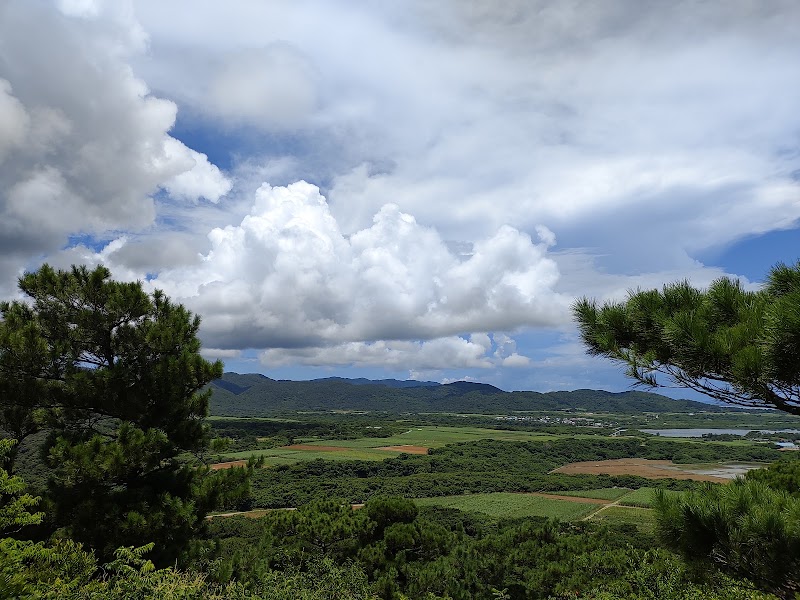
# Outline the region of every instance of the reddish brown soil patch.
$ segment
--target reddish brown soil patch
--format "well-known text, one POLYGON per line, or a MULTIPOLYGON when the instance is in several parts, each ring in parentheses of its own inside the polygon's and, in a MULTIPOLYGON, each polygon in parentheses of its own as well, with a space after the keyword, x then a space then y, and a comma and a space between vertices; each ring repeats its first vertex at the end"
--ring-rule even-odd
POLYGON ((211 470, 218 470, 231 468, 238 467, 243 467, 247 466, 247 460, 234 460, 236 461, 223 462, 210 465, 211 470))
POLYGON ((322 446, 302 444, 294 444, 296 445, 285 446, 281 449, 291 450, 312 451, 335 452, 345 451, 348 452, 352 450, 351 448, 331 446, 322 446))
POLYGON ((633 475, 651 479, 670 478, 725 483, 730 481, 729 479, 696 473, 678 468, 669 460, 630 459, 578 462, 566 465, 554 470, 553 473, 574 474, 597 474, 620 475, 633 475))
POLYGON ((571 502, 588 504, 603 505, 611 504, 613 501, 602 499, 581 497, 569 496, 554 494, 535 492, 529 493, 529 495, 537 496, 552 499, 561 500, 571 502))
POLYGON ((420 446, 408 445, 398 445, 396 446, 390 446, 380 447, 374 448, 377 450, 390 451, 394 452, 398 452, 410 454, 427 454, 429 448, 420 446))

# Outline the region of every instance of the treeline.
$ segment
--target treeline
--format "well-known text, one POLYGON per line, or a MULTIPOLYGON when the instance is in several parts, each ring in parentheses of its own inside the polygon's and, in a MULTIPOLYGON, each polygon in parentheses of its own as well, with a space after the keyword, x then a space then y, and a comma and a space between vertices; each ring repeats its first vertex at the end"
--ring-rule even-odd
POLYGON ((680 496, 656 493, 655 504, 660 541, 683 556, 689 562, 705 569, 718 569, 735 577, 747 578, 758 589, 769 591, 784 600, 796 599, 800 590, 800 477, 800 459, 794 454, 775 462, 765 469, 755 470, 726 486, 705 486, 680 496))
POLYGON ((252 478, 251 505, 264 508, 290 507, 325 498, 336 498, 349 503, 359 503, 378 495, 395 495, 409 498, 498 491, 519 492, 578 490, 613 486, 633 488, 656 485, 673 489, 690 489, 699 485, 695 482, 683 480, 655 481, 627 475, 566 475, 549 472, 558 467, 572 462, 626 458, 669 460, 681 463, 699 463, 723 461, 768 461, 777 459, 781 453, 767 446, 736 446, 723 444, 680 442, 651 438, 601 438, 593 439, 562 439, 546 442, 513 442, 489 440, 455 444, 430 450, 428 455, 402 455, 381 461, 327 461, 319 460, 255 471, 252 478))
POLYGON ((216 419, 211 421, 211 434, 224 443, 223 447, 225 451, 242 451, 276 447, 294 444, 298 438, 312 438, 326 440, 342 440, 369 437, 386 437, 398 434, 408 429, 408 423, 402 424, 386 420, 376 421, 374 417, 368 418, 361 415, 338 416, 334 415, 317 415, 311 420, 216 419))
POLYGON ((746 476, 747 480, 759 482, 763 483, 772 488, 800 498, 800 457, 796 452, 782 455, 781 459, 772 463, 766 469, 760 469, 748 472, 746 476))
POLYGON ((598 390, 579 390, 568 392, 505 392, 493 386, 464 382, 442 385, 398 388, 385 385, 354 384, 342 379, 331 379, 308 381, 277 381, 258 374, 239 374, 228 372, 209 386, 213 392, 210 403, 211 413, 217 415, 256 417, 286 414, 298 411, 321 411, 338 410, 386 412, 392 414, 417 413, 453 413, 502 414, 517 411, 552 411, 568 409, 621 414, 640 414, 644 412, 723 412, 732 409, 686 400, 674 400, 654 393, 634 391, 615 393, 598 390))
POLYGON ((665 600, 696 598, 723 600, 769 598, 723 577, 693 573, 674 554, 653 548, 656 540, 630 526, 606 527, 587 523, 567 524, 538 519, 498 521, 452 509, 430 508, 419 511, 412 501, 395 498, 375 498, 358 511, 331 500, 314 503, 295 511, 275 511, 258 520, 238 517, 215 519, 210 529, 219 546, 219 556, 209 567, 210 576, 218 582, 259 580, 260 572, 301 570, 325 560, 363 572, 380 599, 452 599, 592 598, 642 600, 649 597, 665 600))

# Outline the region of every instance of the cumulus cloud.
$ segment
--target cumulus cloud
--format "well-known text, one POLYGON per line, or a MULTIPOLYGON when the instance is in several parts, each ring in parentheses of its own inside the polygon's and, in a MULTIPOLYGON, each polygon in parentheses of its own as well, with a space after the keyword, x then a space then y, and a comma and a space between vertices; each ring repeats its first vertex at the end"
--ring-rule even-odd
POLYGON ((168 136, 164 142, 164 152, 168 161, 174 161, 182 165, 183 169, 176 175, 160 184, 174 198, 191 201, 195 201, 204 198, 215 203, 219 202, 220 198, 231 191, 232 182, 223 175, 218 167, 209 162, 207 155, 200 153, 189 148, 179 141, 168 136))
MULTIPOLYGON (((197 266, 163 271, 151 283, 204 315, 203 335, 210 346, 225 348, 327 348, 308 355, 293 354, 299 360, 323 360, 317 357, 351 356, 356 350, 370 356, 392 356, 411 352, 412 346, 382 346, 384 341, 449 339, 459 347, 485 354, 492 344, 487 334, 478 334, 468 343, 452 337, 467 331, 512 330, 523 326, 550 325, 566 321, 568 299, 552 291, 560 273, 546 252, 552 236, 538 242, 506 225, 487 238, 475 242, 469 257, 457 257, 434 229, 422 225, 392 204, 385 205, 374 217, 372 226, 344 237, 319 189, 302 181, 287 187, 261 186, 251 212, 238 225, 214 229, 209 235, 211 249, 197 266)), ((418 354, 432 355, 434 346, 413 346, 418 354)))
POLYGON ((16 254, 16 271, 31 259, 65 246, 70 235, 105 235, 108 231, 139 230, 153 226, 158 212, 153 196, 161 187, 183 202, 204 197, 215 202, 231 187, 225 176, 202 155, 167 135, 177 116, 175 103, 153 96, 144 82, 133 74, 127 59, 144 49, 145 36, 134 19, 128 2, 61 1, 58 11, 47 3, 12 1, 0 4, 0 182, 0 238, 3 251, 16 254))

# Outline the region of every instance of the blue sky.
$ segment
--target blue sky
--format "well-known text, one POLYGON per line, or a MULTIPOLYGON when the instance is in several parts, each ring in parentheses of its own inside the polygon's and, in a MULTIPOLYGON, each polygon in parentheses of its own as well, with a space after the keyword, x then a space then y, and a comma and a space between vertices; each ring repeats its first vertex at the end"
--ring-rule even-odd
POLYGON ((161 289, 202 316, 206 356, 224 359, 227 369, 297 379, 328 376, 481 381, 507 389, 629 388, 618 366, 584 355, 568 308, 576 296, 621 300, 628 291, 688 278, 701 287, 726 274, 756 288, 774 263, 799 259, 800 174, 800 5, 790 0, 662 3, 616 0, 601 3, 461 0, 388 2, 212 0, 8 0, 0 9, 0 296, 14 297, 16 276, 41 264, 106 264, 117 277, 161 289))

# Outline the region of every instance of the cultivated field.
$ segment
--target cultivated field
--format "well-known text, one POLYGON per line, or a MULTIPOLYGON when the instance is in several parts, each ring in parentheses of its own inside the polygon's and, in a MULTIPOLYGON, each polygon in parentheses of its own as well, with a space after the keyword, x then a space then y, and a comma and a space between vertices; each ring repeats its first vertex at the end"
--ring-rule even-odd
POLYGON ((564 499, 557 499, 533 494, 501 493, 476 494, 415 499, 416 503, 421 506, 438 506, 454 508, 465 511, 478 512, 497 518, 516 518, 536 516, 540 517, 555 518, 566 521, 579 519, 597 510, 597 504, 577 502, 564 499))
POLYGON ((610 501, 617 500, 631 493, 631 490, 627 488, 598 488, 598 489, 575 491, 565 491, 553 492, 557 494, 568 497, 573 497, 599 499, 610 501))
POLYGON ((561 436, 522 431, 509 431, 472 427, 454 427, 422 426, 411 428, 403 433, 387 437, 369 437, 347 440, 321 440, 313 438, 296 438, 294 445, 260 450, 224 453, 223 457, 228 460, 237 460, 246 459, 252 456, 263 456, 267 465, 282 465, 318 459, 333 460, 368 460, 381 461, 394 454, 425 454, 429 448, 437 448, 448 444, 488 439, 507 441, 547 441, 556 439, 561 436))
MULTIPOLYGON (((732 477, 726 476, 728 470, 724 464, 712 465, 677 465, 668 460, 653 460, 633 458, 599 461, 591 461, 571 463, 554 470, 553 473, 572 474, 581 474, 634 475, 654 479, 668 478, 725 483, 730 481, 732 477)), ((735 465, 737 474, 741 465, 735 465)))
MULTIPOLYGON (((356 448, 372 448, 408 445, 429 448, 435 448, 454 443, 476 441, 482 439, 492 439, 504 441, 543 441, 556 439, 560 436, 526 431, 508 431, 476 427, 416 426, 403 433, 383 438, 362 438, 350 440, 338 440, 334 443, 338 446, 356 448)), ((330 441, 317 441, 308 438, 300 440, 303 444, 321 445, 330 444, 330 441)))
MULTIPOLYGON (((547 493, 493 493, 450 496, 416 499, 416 503, 421 506, 439 506, 456 508, 460 510, 482 513, 497 518, 520 518, 532 516, 560 519, 566 521, 588 520, 599 521, 613 521, 633 524, 643 531, 651 532, 655 526, 654 514, 650 508, 655 488, 642 488, 638 490, 631 490, 623 488, 602 488, 591 490, 569 492, 547 493)), ((668 494, 678 494, 682 492, 667 491, 668 494)))

